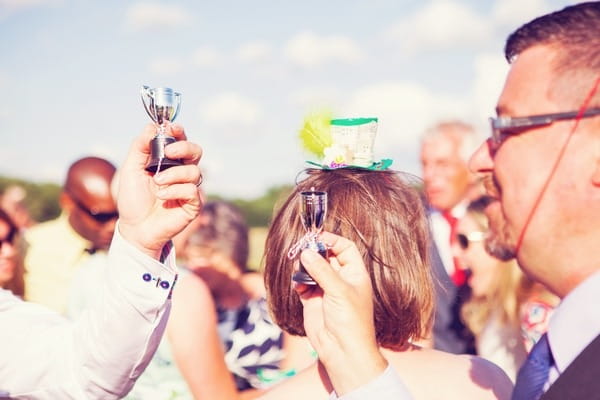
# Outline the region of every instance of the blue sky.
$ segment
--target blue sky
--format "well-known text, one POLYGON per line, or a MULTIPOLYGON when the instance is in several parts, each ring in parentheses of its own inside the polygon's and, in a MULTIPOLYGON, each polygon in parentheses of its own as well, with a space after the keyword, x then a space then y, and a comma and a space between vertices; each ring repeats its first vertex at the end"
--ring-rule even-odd
POLYGON ((70 163, 85 155, 99 155, 120 165, 131 142, 149 120, 139 99, 140 86, 169 86, 182 93, 182 108, 177 121, 184 125, 190 139, 202 145, 206 154, 201 162, 205 175, 206 192, 245 198, 257 196, 273 184, 290 184, 311 156, 302 152, 296 135, 306 113, 323 108, 331 109, 336 117, 379 117, 375 156, 395 159, 392 167, 419 175, 418 152, 420 132, 439 119, 461 118, 475 125, 484 135, 508 67, 501 54, 506 35, 533 17, 576 2, 560 0, 400 0, 264 1, 181 1, 0 0, 0 174, 60 184, 70 163))

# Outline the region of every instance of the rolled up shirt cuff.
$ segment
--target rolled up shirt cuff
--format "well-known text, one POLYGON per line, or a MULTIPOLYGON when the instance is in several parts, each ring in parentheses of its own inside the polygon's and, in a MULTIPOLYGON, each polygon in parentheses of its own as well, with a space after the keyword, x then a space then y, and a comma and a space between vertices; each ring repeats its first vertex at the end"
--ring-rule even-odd
POLYGON ((168 243, 163 250, 160 261, 148 256, 139 250, 120 235, 117 223, 109 254, 111 261, 108 266, 109 281, 125 288, 139 299, 146 298, 152 304, 163 302, 170 297, 177 278, 177 270, 173 246, 168 243), (123 268, 123 256, 128 260, 129 268, 123 268))
POLYGON ((368 400, 372 399, 385 400, 413 400, 412 396, 396 371, 390 364, 378 377, 341 397, 338 397, 334 390, 330 395, 329 400, 368 400))

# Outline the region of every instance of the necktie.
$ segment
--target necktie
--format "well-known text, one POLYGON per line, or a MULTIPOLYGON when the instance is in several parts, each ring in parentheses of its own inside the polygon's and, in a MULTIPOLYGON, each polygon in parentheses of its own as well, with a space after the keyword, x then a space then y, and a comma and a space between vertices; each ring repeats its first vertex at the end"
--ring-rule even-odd
MULTIPOLYGON (((451 278, 455 285, 458 287, 462 286, 466 280, 466 276, 465 272, 460 265, 457 257, 453 257, 454 270, 452 274, 451 273, 451 278)), ((456 240, 456 226, 458 221, 459 220, 450 213, 451 212, 446 211, 441 214, 447 222, 450 228, 450 237, 449 239, 451 248, 456 240)))
POLYGON ((512 400, 537 400, 543 394, 543 387, 548 378, 550 368, 553 363, 553 358, 548 343, 547 334, 544 334, 532 349, 527 359, 519 371, 512 396, 512 400))

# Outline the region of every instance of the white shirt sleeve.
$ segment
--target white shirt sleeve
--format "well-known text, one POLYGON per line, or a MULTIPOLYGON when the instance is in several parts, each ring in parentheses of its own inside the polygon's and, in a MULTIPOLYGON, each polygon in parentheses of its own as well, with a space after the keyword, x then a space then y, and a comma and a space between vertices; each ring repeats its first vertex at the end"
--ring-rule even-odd
POLYGON ((330 394, 329 400, 369 400, 373 399, 384 400, 412 400, 413 398, 395 370, 390 364, 382 374, 368 383, 341 397, 337 397, 335 391, 330 394))
POLYGON ((170 295, 176 279, 175 254, 171 251, 164 264, 144 254, 123 239, 118 232, 117 226, 109 254, 109 260, 104 279, 97 284, 103 285, 102 294, 92 307, 74 322, 70 322, 58 314, 42 306, 21 301, 8 292, 0 289, 0 395, 22 397, 30 399, 88 399, 92 398, 117 399, 127 394, 152 357, 164 331, 170 307, 170 295))

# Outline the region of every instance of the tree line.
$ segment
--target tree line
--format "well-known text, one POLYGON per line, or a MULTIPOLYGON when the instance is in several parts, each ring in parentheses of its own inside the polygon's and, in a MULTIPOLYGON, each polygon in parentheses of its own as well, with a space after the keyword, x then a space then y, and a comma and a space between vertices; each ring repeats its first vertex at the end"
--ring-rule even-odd
MULTIPOLYGON (((0 196, 6 188, 12 185, 18 185, 24 188, 27 194, 23 201, 30 213, 33 220, 38 222, 42 222, 56 218, 60 213, 59 197, 61 190, 61 186, 54 183, 36 183, 12 177, 0 176, 0 196)), ((280 185, 269 188, 263 195, 256 198, 250 199, 226 198, 217 194, 207 194, 207 200, 223 200, 231 202, 240 208, 244 214, 250 227, 265 227, 269 225, 272 217, 274 208, 280 200, 285 198, 292 191, 292 186, 288 185, 280 185)))

